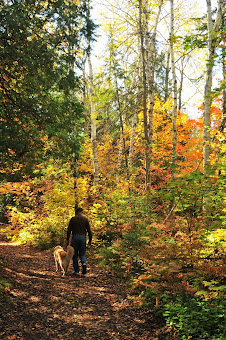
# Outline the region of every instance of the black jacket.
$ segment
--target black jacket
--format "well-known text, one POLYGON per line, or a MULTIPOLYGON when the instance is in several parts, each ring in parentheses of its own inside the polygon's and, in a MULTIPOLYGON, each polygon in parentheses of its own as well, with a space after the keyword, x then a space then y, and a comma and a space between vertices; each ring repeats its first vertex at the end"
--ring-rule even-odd
POLYGON ((72 217, 69 223, 69 225, 67 231, 67 242, 69 239, 72 231, 72 235, 76 235, 77 234, 81 235, 85 235, 88 233, 89 238, 89 242, 93 241, 92 240, 92 233, 90 227, 89 221, 85 216, 81 215, 77 215, 73 217, 72 217))

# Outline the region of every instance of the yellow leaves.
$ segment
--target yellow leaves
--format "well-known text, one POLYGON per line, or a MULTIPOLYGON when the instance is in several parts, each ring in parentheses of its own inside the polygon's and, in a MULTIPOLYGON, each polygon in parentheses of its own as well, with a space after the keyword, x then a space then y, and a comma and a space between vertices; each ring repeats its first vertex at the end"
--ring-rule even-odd
MULTIPOLYGON (((1 170, 0 168, 0 173, 4 174, 5 173, 9 173, 14 174, 18 171, 20 171, 23 165, 18 162, 14 162, 13 166, 13 170, 10 166, 6 167, 8 166, 2 166, 1 170)), ((14 155, 14 153, 10 148, 9 153, 12 155, 14 155)))
MULTIPOLYGON (((48 7, 48 1, 40 1, 40 6, 44 9, 48 7)), ((52 2, 57 2, 57 0, 53 0, 52 2)))
POLYGON ((87 198, 89 190, 89 186, 88 179, 87 177, 81 177, 79 178, 78 178, 76 183, 77 185, 77 193, 79 200, 80 201, 81 201, 87 198))
MULTIPOLYGON (((208 239, 210 242, 217 243, 221 242, 222 247, 226 249, 226 230, 224 229, 216 229, 215 231, 211 232, 211 233, 208 237, 208 239)), ((226 209, 222 209, 225 211, 226 211, 226 209)))
POLYGON ((177 125, 178 123, 178 125, 182 125, 186 124, 188 120, 188 116, 185 114, 181 113, 178 117, 177 125))
POLYGON ((30 184, 27 182, 9 182, 1 184, 0 189, 0 194, 3 195, 7 193, 21 195, 19 194, 26 193, 30 188, 30 184))
POLYGON ((27 212, 23 212, 18 209, 15 207, 9 207, 8 210, 8 218, 11 226, 16 229, 21 229, 24 227, 28 227, 35 223, 36 219, 36 215, 34 211, 27 212))
POLYGON ((202 281, 202 285, 204 289, 201 289, 194 294, 197 296, 202 296, 207 302, 207 300, 221 296, 224 296, 224 293, 226 289, 226 286, 224 285, 220 285, 218 281, 213 280, 209 281, 204 281, 206 280, 202 281))
POLYGON ((148 283, 148 281, 151 281, 152 277, 152 275, 150 274, 141 274, 143 275, 139 275, 138 278, 135 278, 134 281, 135 288, 138 288, 140 286, 145 286, 147 289, 148 283))
POLYGON ((204 290, 200 290, 196 292, 195 295, 198 296, 202 296, 207 297, 208 296, 208 292, 204 290))

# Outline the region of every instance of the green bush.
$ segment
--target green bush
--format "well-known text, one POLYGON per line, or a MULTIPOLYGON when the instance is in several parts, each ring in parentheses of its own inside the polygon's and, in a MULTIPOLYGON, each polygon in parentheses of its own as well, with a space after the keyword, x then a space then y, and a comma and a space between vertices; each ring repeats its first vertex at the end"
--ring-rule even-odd
POLYGON ((23 244, 31 244, 43 250, 49 249, 54 247, 57 245, 63 245, 65 241, 65 234, 63 226, 59 225, 48 225, 43 223, 41 226, 31 226, 22 228, 19 232, 18 237, 18 241, 23 244))
POLYGON ((102 248, 100 252, 99 250, 100 265, 102 266, 106 266, 108 268, 112 270, 119 275, 119 276, 123 274, 122 265, 122 259, 118 250, 117 247, 111 246, 107 248, 102 248))
POLYGON ((167 326, 171 327, 178 330, 182 339, 195 339, 199 340, 206 339, 226 339, 225 324, 225 310, 226 304, 224 300, 218 299, 212 299, 207 301, 190 296, 168 296, 164 295, 162 303, 163 303, 158 312, 165 319, 167 326))
POLYGON ((35 243, 39 248, 43 250, 52 248, 56 246, 57 245, 63 245, 65 241, 65 234, 63 226, 57 225, 48 225, 50 226, 43 225, 42 229, 38 231, 38 236, 35 241, 35 243))

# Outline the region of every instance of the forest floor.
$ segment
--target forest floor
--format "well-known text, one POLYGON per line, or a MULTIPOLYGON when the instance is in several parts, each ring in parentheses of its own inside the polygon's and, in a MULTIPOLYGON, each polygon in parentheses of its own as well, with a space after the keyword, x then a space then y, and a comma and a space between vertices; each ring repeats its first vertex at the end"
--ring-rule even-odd
POLYGON ((46 340, 69 339, 81 340, 96 339, 100 340, 133 339, 141 340, 154 339, 163 339, 158 329, 158 324, 153 318, 152 314, 147 310, 138 307, 129 294, 123 282, 112 274, 99 268, 91 258, 91 253, 87 252, 88 262, 87 275, 78 278, 71 276, 74 268, 70 267, 68 276, 62 277, 60 273, 55 273, 54 259, 51 251, 42 251, 29 246, 5 243, 0 243, 0 280, 11 283, 10 287, 5 289, 6 297, 0 303, 0 339, 46 340))

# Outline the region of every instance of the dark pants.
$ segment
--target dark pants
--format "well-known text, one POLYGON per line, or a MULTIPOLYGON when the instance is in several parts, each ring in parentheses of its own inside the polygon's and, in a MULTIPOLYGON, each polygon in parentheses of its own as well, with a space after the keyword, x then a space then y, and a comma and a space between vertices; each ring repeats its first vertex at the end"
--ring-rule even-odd
POLYGON ((74 249, 73 264, 73 268, 74 266, 75 273, 79 273, 79 269, 78 258, 79 257, 83 266, 86 265, 86 254, 85 256, 86 250, 86 235, 82 235, 76 234, 77 235, 73 235, 72 238, 71 244, 74 249))

